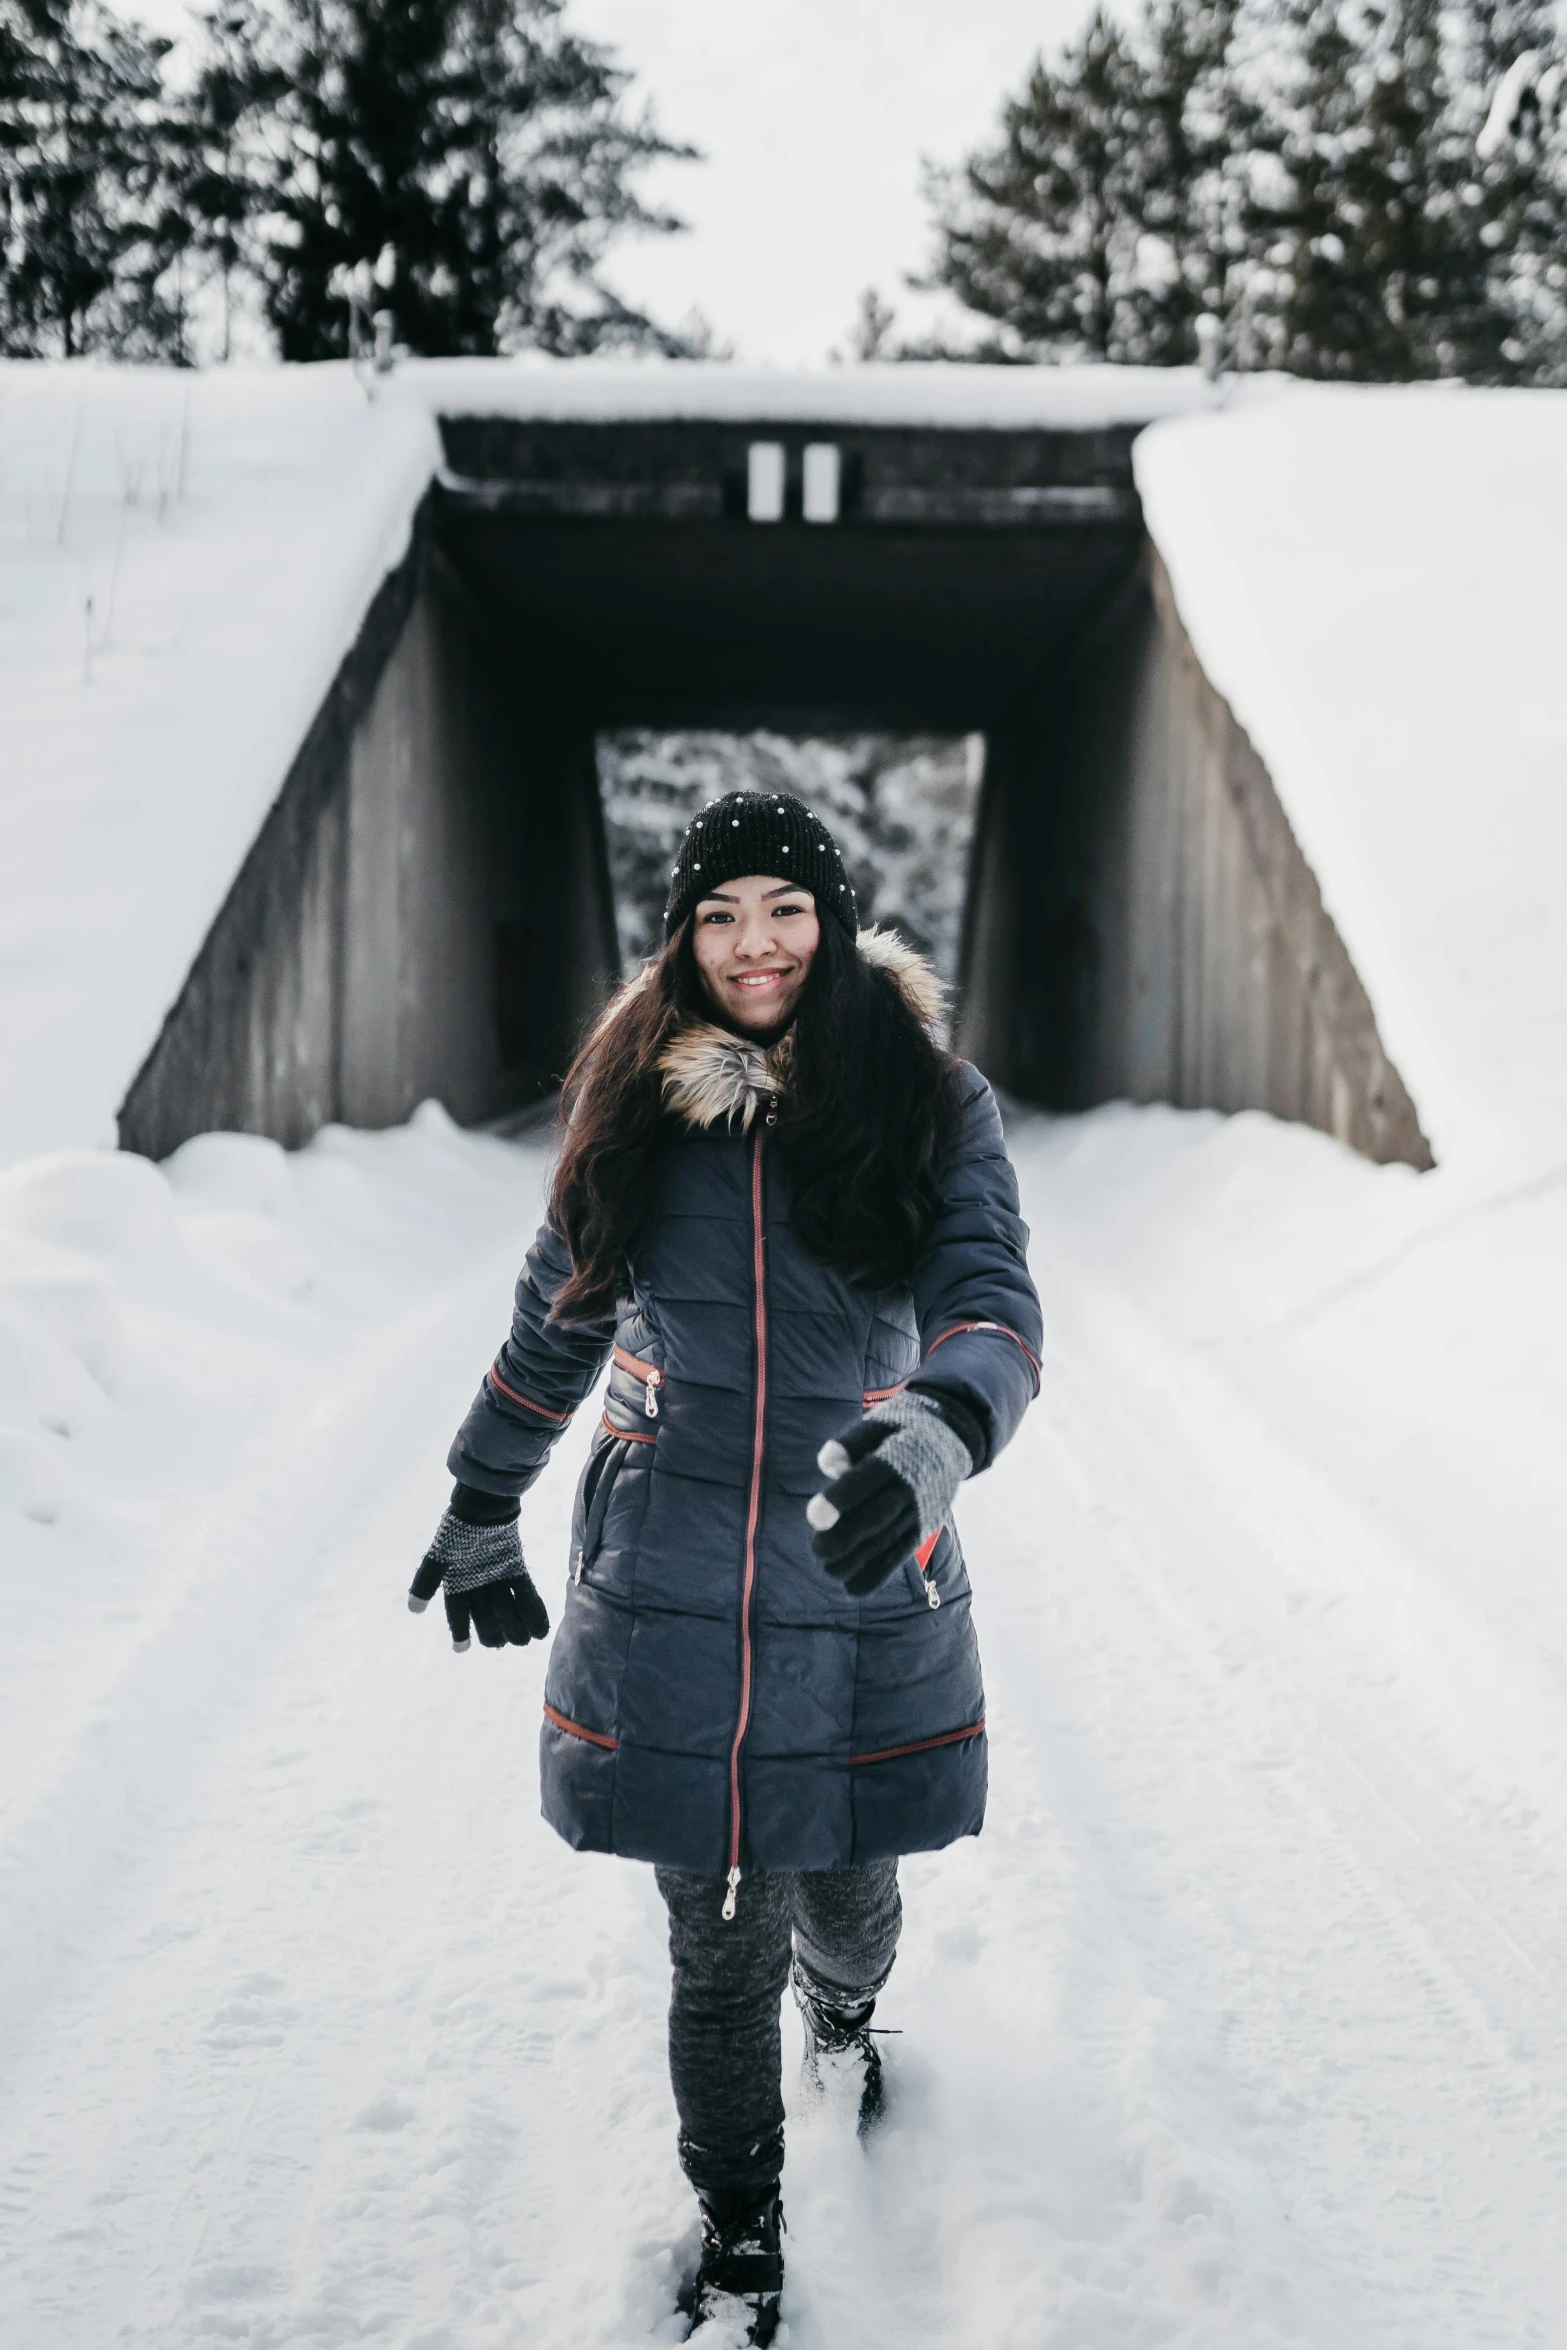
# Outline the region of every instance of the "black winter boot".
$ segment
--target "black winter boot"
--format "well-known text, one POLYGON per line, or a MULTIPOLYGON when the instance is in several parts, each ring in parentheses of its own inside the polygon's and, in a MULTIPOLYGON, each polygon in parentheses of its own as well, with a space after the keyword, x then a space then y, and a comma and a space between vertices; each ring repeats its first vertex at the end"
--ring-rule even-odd
POLYGON ((783 2276, 781 2235, 785 2225, 777 2182, 758 2195, 754 2189, 702 2195, 702 2244, 698 2273, 679 2296, 678 2306, 691 2320, 686 2339, 697 2336, 706 2325, 744 2317, 748 2322, 745 2342, 757 2345, 772 2344, 777 2329, 783 2276))
POLYGON ((808 1975, 796 1958, 792 1971, 792 1986, 804 2027, 805 2051, 803 2070, 805 2081, 823 2095, 840 2082, 857 2097, 857 2130, 863 2136, 881 2119, 886 2104, 882 2062, 869 2026, 876 2007, 874 1996, 849 2006, 835 2005, 827 1988, 808 1975))

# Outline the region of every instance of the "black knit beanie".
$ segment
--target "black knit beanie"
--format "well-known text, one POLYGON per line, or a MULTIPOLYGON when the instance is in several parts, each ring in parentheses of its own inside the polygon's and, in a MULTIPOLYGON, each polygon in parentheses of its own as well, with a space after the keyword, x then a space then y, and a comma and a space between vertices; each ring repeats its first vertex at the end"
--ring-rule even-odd
POLYGON ((857 903, 837 846, 824 824, 804 802, 789 794, 736 791, 706 805, 687 828, 673 872, 664 915, 667 941, 703 896, 732 879, 750 875, 774 875, 798 881, 812 892, 819 915, 835 914, 852 939, 858 928, 857 903))

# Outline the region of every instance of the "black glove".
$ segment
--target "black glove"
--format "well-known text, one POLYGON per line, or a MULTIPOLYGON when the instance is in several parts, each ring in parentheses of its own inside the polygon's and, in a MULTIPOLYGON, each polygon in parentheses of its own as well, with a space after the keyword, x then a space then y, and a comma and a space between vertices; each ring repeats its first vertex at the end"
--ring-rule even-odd
POLYGON ((982 1438, 962 1405, 907 1388, 873 1409, 819 1451, 818 1466, 831 1482, 807 1504, 807 1518, 816 1531, 812 1548, 828 1572, 858 1598, 874 1590, 944 1522, 960 1482, 972 1471, 982 1438), (968 1443, 953 1423, 967 1423, 968 1443))
MULTIPOLYGON (((455 1651, 466 1652, 470 1646, 470 1621, 484 1647, 524 1646, 547 1635, 550 1617, 524 1566, 514 1502, 510 1517, 499 1522, 478 1522, 460 1513, 467 1498, 466 1489, 459 1488, 410 1587, 408 1603, 411 1612, 423 1612, 436 1590, 444 1585, 445 1607, 455 1651)), ((467 1506, 482 1505, 481 1496, 467 1506)))

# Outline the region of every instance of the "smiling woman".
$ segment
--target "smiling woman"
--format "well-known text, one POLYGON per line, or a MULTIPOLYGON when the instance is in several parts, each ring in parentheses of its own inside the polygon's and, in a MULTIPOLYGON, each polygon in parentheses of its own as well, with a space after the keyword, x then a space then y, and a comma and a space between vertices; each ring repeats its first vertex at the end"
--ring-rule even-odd
POLYGON ((694 917, 693 952, 703 987, 720 1014, 748 1032, 762 1035, 782 1029, 793 1016, 819 943, 820 930, 813 893, 774 876, 738 877, 699 901, 694 917))
POLYGON ((813 2076, 824 2059, 851 2073, 863 2128, 881 2111, 881 2061, 870 2019, 898 1947, 898 1857, 979 1832, 987 1792, 984 1702, 966 1571, 949 1512, 958 1486, 1007 1443, 1037 1385, 1040 1321, 998 1115, 986 1081, 935 1041, 942 990, 919 956, 875 928, 863 931, 836 841, 807 806, 787 794, 734 793, 709 803, 688 827, 669 880, 663 948, 600 1016, 566 1082, 566 1131, 547 1220, 517 1284, 512 1327, 448 1456, 457 1487, 412 1591, 417 1606, 443 1587, 457 1646, 524 1644, 548 1628, 519 1547, 518 1510, 565 1424, 610 1366, 603 1416, 577 1497, 567 1601, 547 1672, 541 1752, 545 1815, 571 1845, 653 1862, 669 1912, 674 1975, 670 2047, 683 2164, 704 2208, 702 2266, 681 2300, 697 2331, 739 2302, 749 2342, 773 2339, 782 2281, 779 1997, 791 1973, 813 2076))

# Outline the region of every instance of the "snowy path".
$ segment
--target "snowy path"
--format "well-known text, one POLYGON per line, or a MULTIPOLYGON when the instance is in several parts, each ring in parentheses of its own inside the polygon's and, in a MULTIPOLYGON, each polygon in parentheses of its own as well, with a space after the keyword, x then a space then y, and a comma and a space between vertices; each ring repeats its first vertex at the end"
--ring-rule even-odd
MULTIPOLYGON (((1024 2350, 1555 2345, 1566 2300, 1567 2052, 1559 1991, 1567 1890, 1561 1620, 1518 1581, 1560 1557, 1559 1536, 1481 1562, 1423 1525, 1443 1472, 1401 1443, 1393 1402, 1367 1477, 1335 1424, 1350 1382, 1313 1375, 1299 1344, 1193 1334, 1121 1249, 1064 1128, 1023 1138, 1048 1332, 1044 1395, 1007 1458, 964 1499, 994 1727, 992 1820, 980 1842, 906 1866, 909 1935, 884 2020, 897 2025, 898 2113, 868 2159, 819 2115, 791 2126, 790 2350, 1000 2344, 1024 2350)), ((0 1909, 0 2339, 23 2350, 383 2344, 406 2350, 671 2342, 674 2269, 690 2238, 663 2069, 661 1914, 648 1871, 570 1856, 536 1818, 537 1655, 453 1659, 438 1624, 409 1620, 400 1597, 441 1493, 440 1451, 497 1329, 542 1161, 451 1138, 443 1147, 477 1199, 468 1253, 295 1340, 287 1380, 250 1379, 255 1421, 199 1513, 166 1527, 167 1578, 81 1729, 56 1734, 72 1672, 40 1650, 29 1671, 39 1792, 2 1824, 0 1861, 45 1863, 52 1839, 93 1857, 50 1878, 46 1917, 0 1909)), ((1111 1173, 1211 1154, 1216 1189, 1250 1149, 1243 1126, 1170 1118, 1085 1128, 1111 1173)), ((552 1594, 587 1414, 526 1509, 528 1545, 552 1594)), ((1343 1178, 1368 1231, 1406 1196, 1359 1168, 1343 1178)), ((1264 1138, 1270 1166, 1322 1179, 1331 1145, 1264 1138)), ((1253 1251, 1298 1263, 1302 1235, 1283 1211, 1253 1251)), ((51 1590, 44 1612, 65 1647, 72 1605, 51 1590)), ((1203 1242, 1234 1269, 1237 1244, 1209 1227, 1203 1242)))

